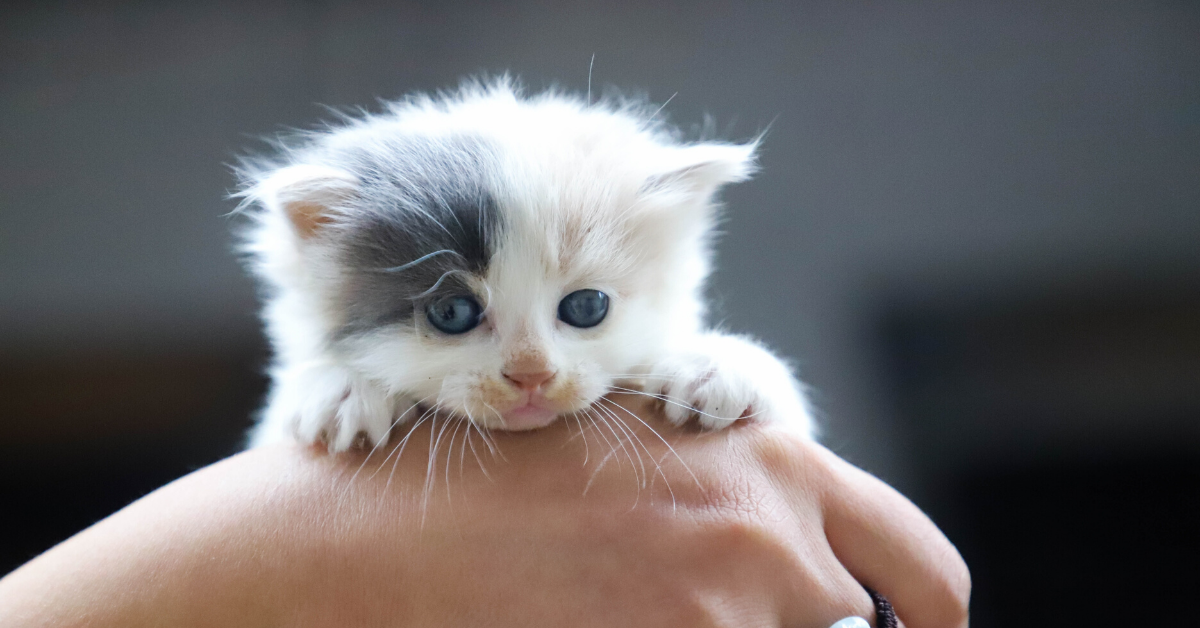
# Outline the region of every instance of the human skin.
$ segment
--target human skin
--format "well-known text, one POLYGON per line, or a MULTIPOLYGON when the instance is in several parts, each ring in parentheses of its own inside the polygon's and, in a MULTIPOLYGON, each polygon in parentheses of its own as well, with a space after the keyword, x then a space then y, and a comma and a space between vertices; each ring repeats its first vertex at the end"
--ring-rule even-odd
POLYGON ((0 626, 166 626, 776 626, 824 628, 846 615, 874 616, 864 584, 888 596, 907 628, 966 627, 970 574, 952 545, 918 509, 889 487, 806 439, 751 424, 711 434, 679 430, 653 419, 654 410, 629 398, 614 398, 653 425, 658 434, 614 405, 610 406, 627 428, 565 421, 535 432, 492 434, 496 456, 474 431, 426 422, 413 429, 400 456, 391 447, 333 457, 298 445, 258 448, 223 460, 163 487, 59 545, 0 580, 0 626))

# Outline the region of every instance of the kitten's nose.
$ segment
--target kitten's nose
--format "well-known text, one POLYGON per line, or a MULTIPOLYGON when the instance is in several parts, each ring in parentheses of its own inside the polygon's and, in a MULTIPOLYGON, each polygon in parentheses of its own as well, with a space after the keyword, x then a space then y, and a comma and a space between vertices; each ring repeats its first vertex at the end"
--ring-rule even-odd
POLYGON ((554 377, 556 373, 548 370, 542 370, 540 371, 524 372, 520 371, 502 372, 503 376, 520 389, 532 392, 536 390, 554 377))

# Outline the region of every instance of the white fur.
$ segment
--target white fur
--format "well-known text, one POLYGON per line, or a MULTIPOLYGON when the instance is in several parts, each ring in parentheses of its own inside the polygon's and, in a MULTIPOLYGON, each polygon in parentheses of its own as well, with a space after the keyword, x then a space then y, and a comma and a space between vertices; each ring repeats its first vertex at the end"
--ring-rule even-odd
POLYGON ((436 98, 416 97, 395 104, 384 114, 366 117, 315 135, 301 148, 286 149, 278 161, 249 173, 244 195, 256 218, 246 243, 254 271, 267 287, 264 321, 276 352, 271 393, 251 445, 293 438, 306 442, 327 439, 331 450, 343 450, 363 436, 370 444, 384 439, 393 422, 410 420, 434 405, 489 428, 504 428, 504 368, 519 359, 541 360, 556 374, 556 408, 567 414, 586 408, 615 386, 636 387, 665 398, 666 417, 679 424, 694 417, 706 428, 720 429, 743 417, 776 423, 807 435, 813 430, 807 404, 788 368, 765 348, 746 338, 704 329, 701 290, 711 266, 710 240, 717 215, 713 197, 721 186, 752 174, 755 144, 682 143, 638 106, 589 103, 555 93, 525 98, 505 80, 436 98), (356 179, 327 157, 341 147, 376 142, 380 136, 410 133, 434 138, 452 134, 475 134, 500 147, 498 172, 490 174, 506 227, 485 276, 474 281, 476 295, 485 308, 484 324, 463 336, 438 337, 418 315, 406 327, 387 326, 349 339, 331 340, 344 315, 336 290, 344 275, 320 237, 306 239, 284 209, 296 199, 319 202, 333 212, 346 211, 337 200, 356 179), (601 290, 612 298, 608 319, 593 329, 575 329, 556 319, 557 304, 563 296, 583 287, 601 290))

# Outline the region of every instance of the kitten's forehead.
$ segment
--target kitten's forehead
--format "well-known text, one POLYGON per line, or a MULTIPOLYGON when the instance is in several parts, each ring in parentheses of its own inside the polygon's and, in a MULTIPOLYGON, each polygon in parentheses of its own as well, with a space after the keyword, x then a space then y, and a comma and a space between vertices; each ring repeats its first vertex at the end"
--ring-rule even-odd
POLYGON ((614 162, 580 147, 580 138, 561 136, 534 146, 480 133, 424 134, 405 132, 375 136, 370 143, 355 143, 340 151, 338 165, 358 178, 359 188, 339 224, 339 256, 349 271, 341 284, 348 317, 342 333, 371 329, 384 324, 407 322, 424 303, 440 294, 482 292, 498 287, 510 314, 539 309, 573 283, 595 284, 625 267, 621 213, 634 200, 640 180, 617 174, 614 162))
POLYGON ((519 257, 544 274, 574 278, 617 270, 610 262, 625 249, 628 232, 636 227, 631 218, 639 207, 641 192, 650 175, 639 155, 640 147, 625 128, 622 134, 607 128, 612 121, 607 118, 592 120, 576 112, 571 120, 549 120, 540 128, 518 138, 506 134, 497 138, 503 152, 501 170, 503 181, 501 210, 505 217, 505 228, 500 243, 501 251, 511 246, 522 249, 521 254, 503 257, 519 257), (539 262, 535 267, 529 257, 536 257, 539 262))
POLYGON ((485 275, 496 247, 503 220, 493 183, 497 173, 497 148, 480 136, 460 134, 435 136, 400 134, 375 138, 375 142, 346 149, 339 157, 339 166, 354 174, 360 182, 357 192, 335 226, 338 233, 337 254, 349 272, 343 283, 343 297, 349 308, 345 333, 409 320, 420 306, 440 294, 470 292, 473 278, 485 275))

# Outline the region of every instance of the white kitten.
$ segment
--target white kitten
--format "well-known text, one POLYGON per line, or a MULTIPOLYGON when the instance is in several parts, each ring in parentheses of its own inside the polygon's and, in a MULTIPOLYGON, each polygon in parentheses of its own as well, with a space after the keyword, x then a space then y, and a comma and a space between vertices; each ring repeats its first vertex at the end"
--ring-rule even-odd
POLYGON ((270 161, 245 168, 244 206, 255 208, 246 244, 254 272, 267 287, 264 319, 276 352, 271 395, 251 445, 292 438, 307 442, 326 440, 332 451, 344 450, 363 436, 371 444, 385 439, 391 426, 435 408, 493 429, 523 430, 545 426, 560 416, 586 409, 611 390, 634 387, 665 398, 666 416, 678 424, 696 418, 703 427, 718 429, 744 418, 776 422, 808 435, 813 429, 805 400, 787 366, 755 342, 703 328, 702 284, 709 273, 718 188, 752 174, 756 144, 683 143, 643 105, 587 102, 553 92, 525 98, 506 79, 435 97, 418 96, 390 105, 387 111, 304 136, 270 161))

